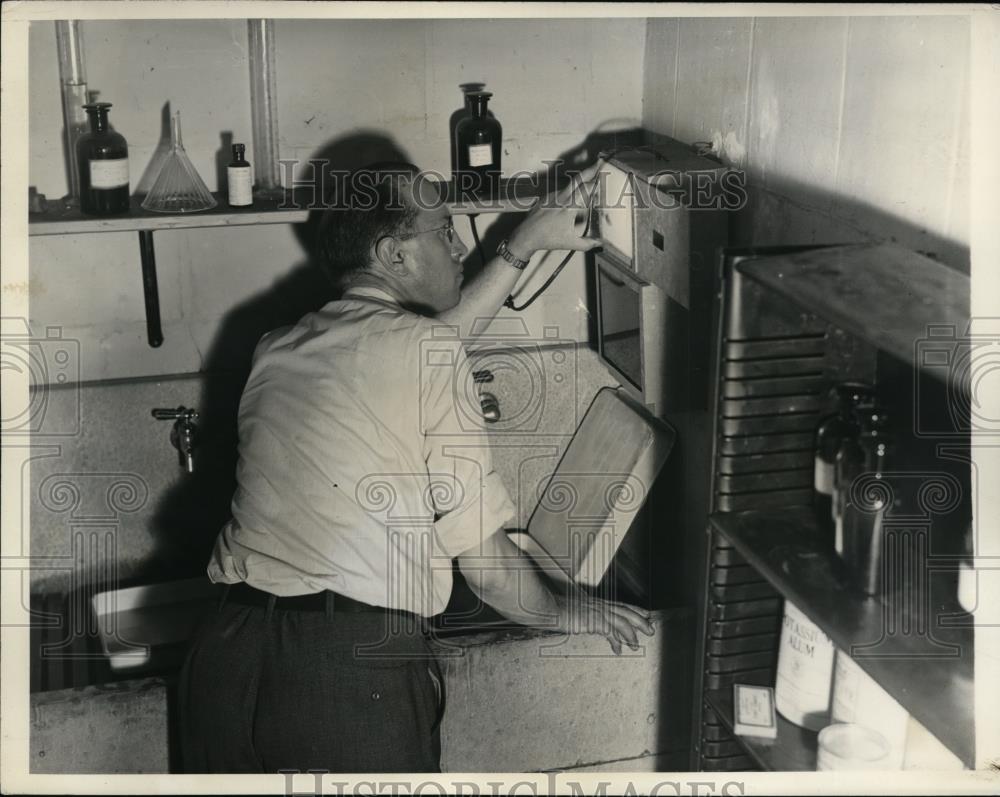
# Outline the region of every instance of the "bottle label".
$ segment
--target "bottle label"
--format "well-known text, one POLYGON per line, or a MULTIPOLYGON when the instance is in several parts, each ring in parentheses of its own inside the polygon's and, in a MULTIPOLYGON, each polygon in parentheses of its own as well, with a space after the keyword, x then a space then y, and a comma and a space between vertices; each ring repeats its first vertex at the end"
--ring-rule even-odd
POLYGON ((825 495, 832 495, 834 487, 834 464, 826 462, 817 456, 815 460, 814 475, 814 488, 816 492, 825 495))
POLYGON ((787 719, 795 724, 815 730, 823 728, 828 722, 828 717, 835 651, 832 641, 793 604, 786 600, 779 649, 775 696, 777 710, 787 719))
POLYGON ((110 189, 129 185, 129 179, 128 158, 96 160, 90 160, 90 178, 91 187, 97 189, 110 189))
POLYGON ((229 206, 247 206, 252 205, 252 174, 250 166, 244 167, 227 167, 228 201, 229 206))
POLYGON ((471 145, 468 147, 470 167, 480 167, 492 165, 492 145, 488 143, 487 144, 471 145))

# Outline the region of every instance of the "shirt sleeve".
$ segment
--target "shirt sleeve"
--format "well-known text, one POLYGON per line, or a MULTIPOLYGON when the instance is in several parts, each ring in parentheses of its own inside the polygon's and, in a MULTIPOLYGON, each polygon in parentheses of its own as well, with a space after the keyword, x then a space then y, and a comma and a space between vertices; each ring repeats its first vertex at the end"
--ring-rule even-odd
POLYGON ((451 558, 479 545, 514 517, 516 510, 502 481, 494 469, 478 391, 464 347, 457 334, 442 334, 442 327, 436 327, 432 339, 424 341, 420 380, 422 430, 424 435, 425 459, 430 479, 429 493, 436 515, 435 532, 439 545, 451 558))

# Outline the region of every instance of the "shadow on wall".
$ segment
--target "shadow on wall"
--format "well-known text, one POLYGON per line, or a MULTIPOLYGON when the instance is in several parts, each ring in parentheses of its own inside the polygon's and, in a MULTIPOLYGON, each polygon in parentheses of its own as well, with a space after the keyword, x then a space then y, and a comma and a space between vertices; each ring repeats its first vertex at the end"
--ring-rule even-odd
POLYGON ((927 256, 966 274, 970 273, 970 252, 967 244, 930 231, 874 205, 822 190, 810 185, 777 177, 768 177, 767 187, 754 184, 752 176, 748 175, 748 203, 731 217, 729 228, 731 246, 762 246, 824 243, 841 244, 871 242, 894 243, 927 256))
MULTIPOLYGON (((220 527, 228 520, 235 484, 238 404, 251 367, 253 351, 261 337, 269 331, 292 324, 336 298, 336 292, 314 261, 314 219, 295 226, 295 233, 303 248, 304 260, 294 266, 269 289, 233 308, 223 319, 204 361, 204 388, 198 409, 200 434, 193 477, 184 480, 160 499, 153 522, 157 547, 152 560, 169 564, 169 579, 202 574, 220 527)), ((330 168, 349 169, 377 160, 407 160, 407 155, 387 136, 374 132, 359 132, 324 145, 312 158, 329 160, 330 168)))
MULTIPOLYGON (((292 324, 337 296, 314 261, 317 213, 294 229, 305 257, 270 288, 236 307, 224 317, 205 360, 204 389, 199 405, 201 437, 195 475, 179 484, 159 501, 154 521, 156 547, 152 569, 169 577, 201 573, 220 526, 228 519, 235 483, 237 409, 257 342, 266 331, 292 324)), ((968 248, 913 226, 884 211, 803 186, 769 181, 768 188, 751 187, 748 205, 730 218, 730 243, 737 244, 845 243, 867 240, 895 240, 905 246, 928 253, 957 269, 968 271, 968 248)), ((387 133, 364 130, 333 140, 316 152, 312 159, 326 161, 328 169, 347 170, 378 160, 410 160, 409 156, 387 133)), ((636 128, 603 131, 600 126, 576 146, 557 156, 568 168, 581 169, 594 162, 600 152, 643 143, 644 132, 636 128)), ((524 218, 522 213, 501 214, 482 236, 482 249, 487 258, 524 218)), ((473 249, 467 258, 466 273, 470 278, 481 270, 481 260, 473 249)), ((592 307, 595 300, 592 270, 587 270, 587 301, 592 307)), ((556 175, 556 167, 552 164, 537 174, 541 185, 556 175)))
MULTIPOLYGON (((152 523, 157 545, 144 576, 172 578, 201 575, 219 530, 230 516, 230 504, 234 492, 237 455, 237 415, 239 402, 251 366, 253 352, 262 335, 274 329, 292 324, 336 298, 337 293, 318 266, 315 239, 320 213, 317 209, 303 222, 293 229, 305 257, 271 287, 234 308, 223 319, 204 361, 204 384, 199 406, 199 437, 194 474, 161 497, 152 523)), ((327 172, 350 170, 375 161, 411 161, 410 156, 388 134, 373 130, 361 130, 328 142, 310 158, 325 163, 327 172)), ((593 163, 599 152, 638 142, 642 131, 633 129, 590 133, 580 144, 556 157, 577 171, 593 163)), ((482 236, 482 248, 488 261, 499 244, 524 219, 524 213, 502 213, 482 236)), ((537 174, 540 185, 552 184, 565 170, 552 165, 537 174)), ((482 263, 473 249, 468 257, 466 271, 470 277, 481 271, 482 263)), ((588 276, 588 293, 594 292, 588 276)))

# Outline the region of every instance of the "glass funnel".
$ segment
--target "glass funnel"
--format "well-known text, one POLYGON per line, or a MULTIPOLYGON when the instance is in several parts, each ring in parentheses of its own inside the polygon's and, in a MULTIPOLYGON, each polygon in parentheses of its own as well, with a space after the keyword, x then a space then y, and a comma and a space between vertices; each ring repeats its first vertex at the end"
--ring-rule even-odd
POLYGON ((217 202, 208 189, 187 156, 181 140, 180 113, 176 112, 171 121, 171 148, 149 192, 141 204, 144 210, 167 213, 185 213, 207 210, 216 206, 217 202))

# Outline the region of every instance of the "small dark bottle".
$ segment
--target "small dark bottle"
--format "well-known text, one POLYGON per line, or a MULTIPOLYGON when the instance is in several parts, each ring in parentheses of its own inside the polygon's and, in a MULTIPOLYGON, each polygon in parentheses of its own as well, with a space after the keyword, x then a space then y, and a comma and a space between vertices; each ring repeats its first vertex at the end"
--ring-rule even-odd
POLYGON ((84 105, 90 124, 90 131, 80 136, 77 143, 77 160, 79 172, 80 204, 83 213, 91 215, 111 215, 129 212, 129 186, 128 147, 124 137, 110 128, 108 120, 108 110, 113 106, 109 103, 100 102, 84 105))
POLYGON ((250 163, 245 158, 245 145, 241 143, 232 144, 233 161, 228 164, 227 171, 227 185, 228 205, 236 207, 244 207, 253 205, 252 184, 252 172, 250 163))
POLYGON ((857 382, 846 382, 835 386, 831 393, 835 403, 835 411, 823 419, 817 429, 815 440, 814 481, 814 500, 818 524, 825 538, 832 542, 834 530, 833 501, 836 457, 845 439, 857 432, 856 410, 859 405, 873 401, 875 390, 871 384, 857 382))
POLYGON ((456 133, 458 124, 465 118, 471 116, 472 112, 470 94, 484 90, 487 84, 479 82, 460 83, 463 96, 463 109, 454 111, 449 120, 450 169, 452 174, 457 173, 458 167, 457 160, 456 133))
POLYGON ((462 194, 494 193, 498 190, 501 165, 502 128, 499 122, 487 113, 487 104, 493 93, 483 91, 468 93, 472 115, 460 121, 457 126, 455 138, 457 170, 456 175, 458 191, 462 194))

